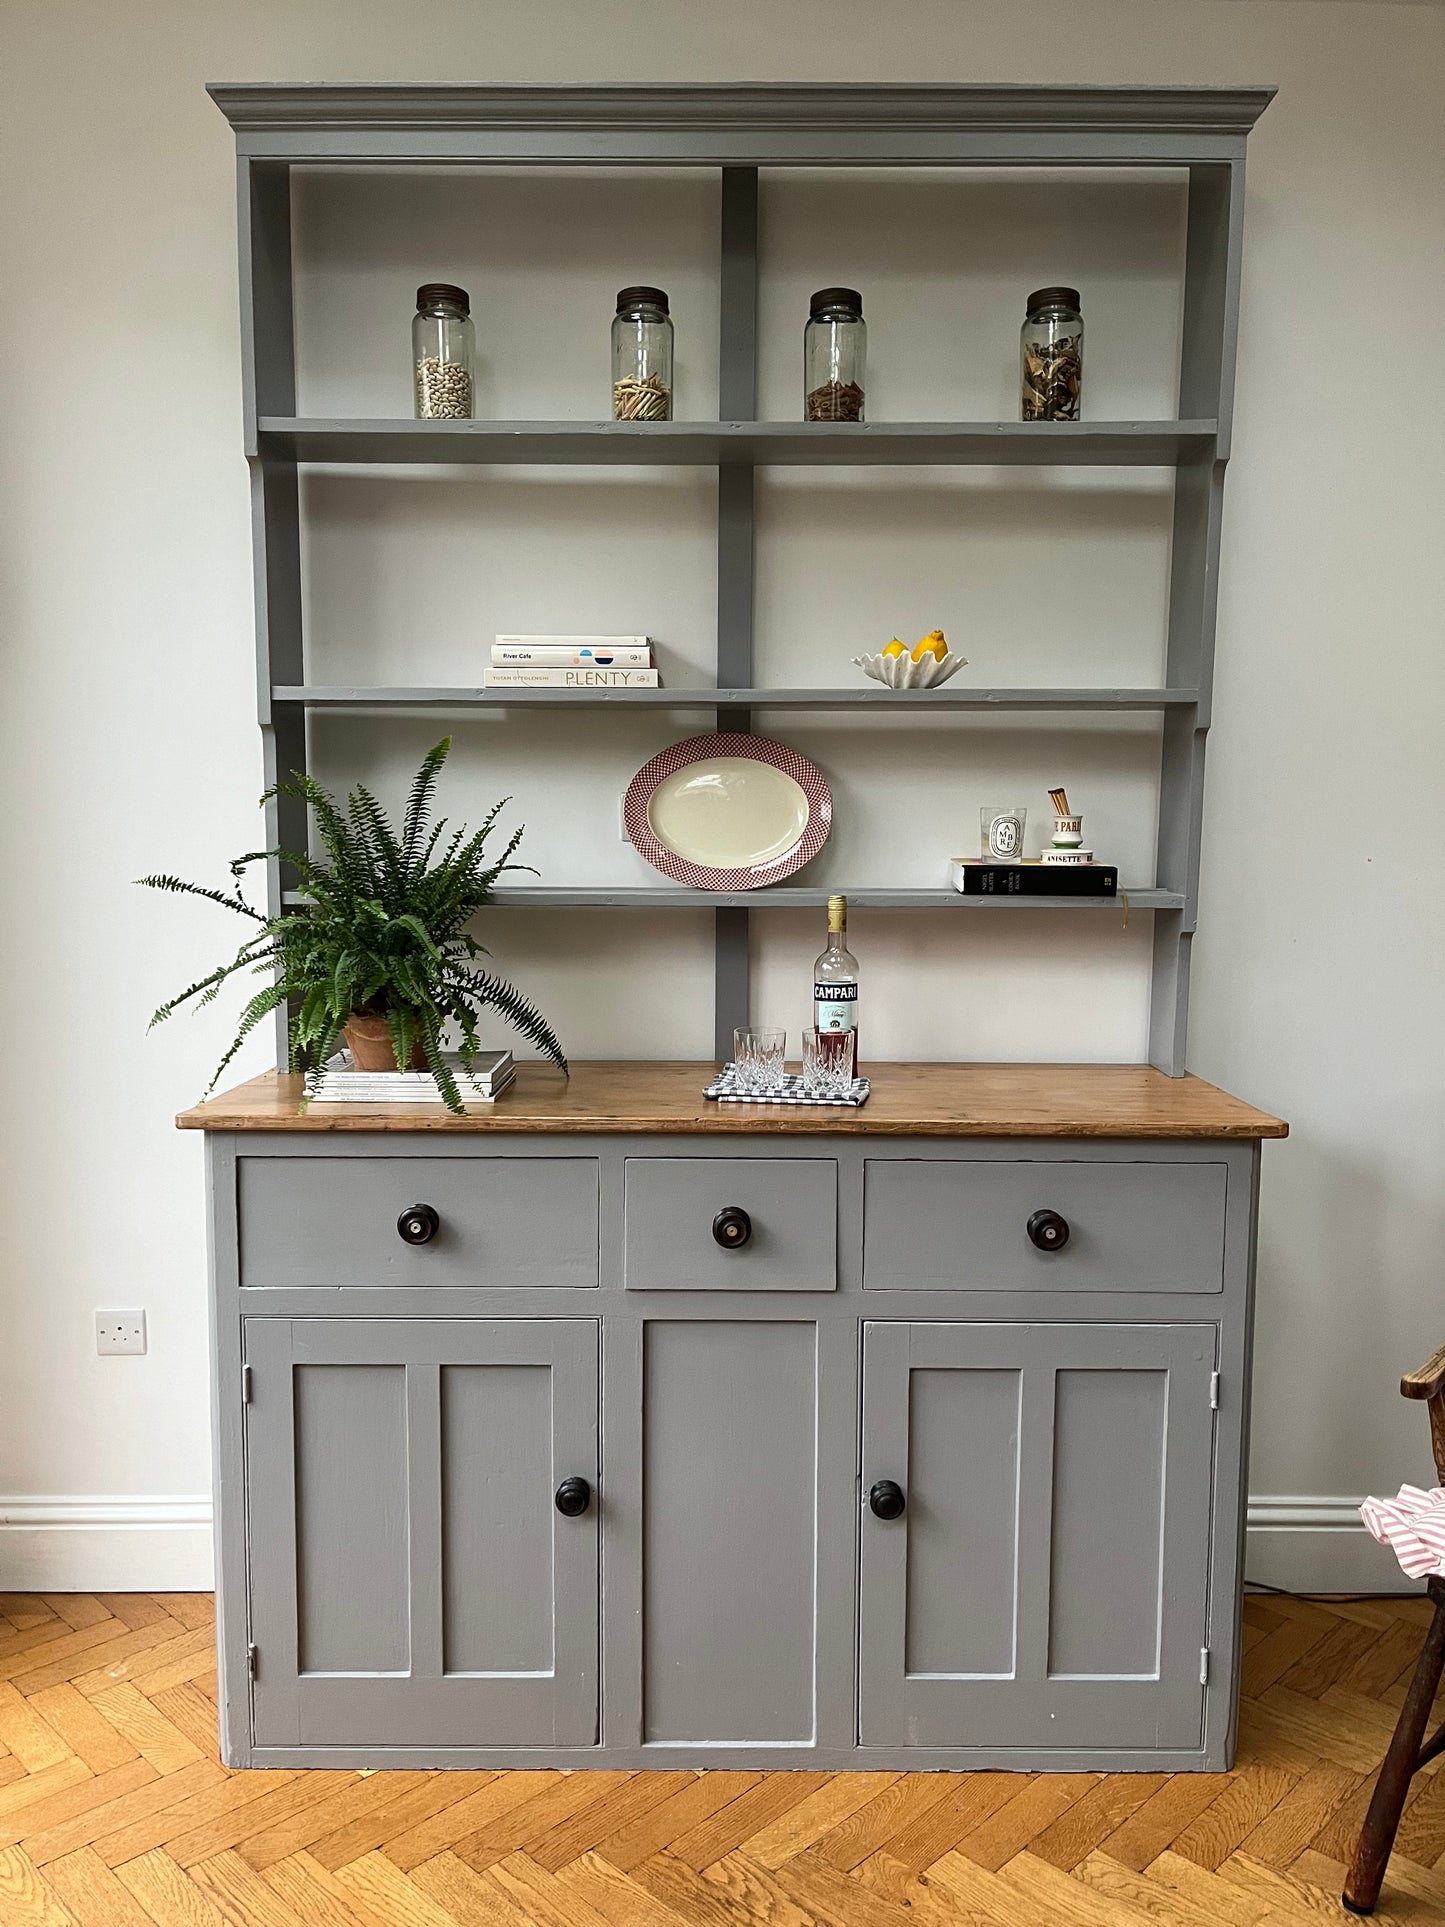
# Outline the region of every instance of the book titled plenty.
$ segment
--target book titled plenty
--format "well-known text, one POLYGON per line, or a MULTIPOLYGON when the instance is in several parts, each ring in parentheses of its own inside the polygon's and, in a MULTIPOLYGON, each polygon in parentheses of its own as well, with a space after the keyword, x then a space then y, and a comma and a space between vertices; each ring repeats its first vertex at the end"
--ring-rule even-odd
POLYGON ((630 688, 659 688, 660 682, 659 671, 650 667, 578 667, 516 665, 489 668, 484 671, 484 687, 521 687, 593 689, 630 688))

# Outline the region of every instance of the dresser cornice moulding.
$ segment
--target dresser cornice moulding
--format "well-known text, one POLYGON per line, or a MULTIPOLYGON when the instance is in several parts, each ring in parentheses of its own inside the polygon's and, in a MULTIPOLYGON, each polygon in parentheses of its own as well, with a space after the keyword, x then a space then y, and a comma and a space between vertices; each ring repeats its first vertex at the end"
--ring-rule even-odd
POLYGON ((1013 131, 1247 134, 1276 92, 1271 86, 1214 87, 985 84, 674 83, 567 86, 519 84, 214 82, 207 89, 236 131, 457 129, 469 127, 582 130, 625 126, 635 131, 750 132, 826 129, 837 125, 877 132, 1013 131))

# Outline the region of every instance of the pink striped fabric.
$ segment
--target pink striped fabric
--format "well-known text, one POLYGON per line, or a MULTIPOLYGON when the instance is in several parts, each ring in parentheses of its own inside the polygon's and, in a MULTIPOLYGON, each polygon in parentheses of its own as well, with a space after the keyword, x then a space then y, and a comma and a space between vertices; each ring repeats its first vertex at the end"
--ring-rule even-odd
POLYGON ((1367 1498, 1359 1508, 1364 1524, 1376 1540, 1391 1547, 1405 1573, 1414 1578, 1445 1574, 1445 1489, 1437 1488, 1427 1491, 1403 1484, 1396 1499, 1367 1498))

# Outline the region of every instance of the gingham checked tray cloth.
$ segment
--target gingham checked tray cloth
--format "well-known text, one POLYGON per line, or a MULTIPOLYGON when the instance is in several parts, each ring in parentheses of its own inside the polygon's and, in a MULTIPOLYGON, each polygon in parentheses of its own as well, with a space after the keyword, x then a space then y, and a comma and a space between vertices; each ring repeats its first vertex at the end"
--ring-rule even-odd
POLYGON ((866 1101, 870 1092, 870 1082, 865 1076, 852 1079, 846 1091, 836 1096, 819 1096, 805 1092, 802 1076, 792 1073, 784 1073, 779 1083, 763 1092, 744 1091, 738 1087, 734 1066, 729 1063, 704 1092, 705 1098, 721 1102, 795 1106, 858 1107, 866 1101))

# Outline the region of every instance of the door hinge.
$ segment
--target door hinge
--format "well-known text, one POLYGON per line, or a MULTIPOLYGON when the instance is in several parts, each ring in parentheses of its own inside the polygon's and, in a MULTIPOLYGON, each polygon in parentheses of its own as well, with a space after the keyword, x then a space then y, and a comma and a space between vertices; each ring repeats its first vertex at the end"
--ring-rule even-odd
POLYGON ((1206 1646, 1201 1648, 1199 1682, 1203 1686, 1208 1684, 1210 1665, 1210 1649, 1206 1646))
POLYGON ((243 1404, 249 1404, 252 1399, 252 1367, 244 1362, 241 1368, 241 1378, 242 1400, 243 1404))
POLYGON ((254 1681, 257 1675, 258 1663, 258 1653, 257 1646, 253 1643, 248 1643, 246 1650, 246 1663, 248 1677, 254 1681))
POLYGON ((1218 1410, 1220 1401, 1220 1375, 1219 1371, 1213 1371, 1210 1378, 1209 1401, 1211 1410, 1218 1410))

